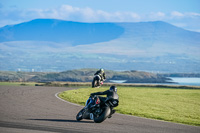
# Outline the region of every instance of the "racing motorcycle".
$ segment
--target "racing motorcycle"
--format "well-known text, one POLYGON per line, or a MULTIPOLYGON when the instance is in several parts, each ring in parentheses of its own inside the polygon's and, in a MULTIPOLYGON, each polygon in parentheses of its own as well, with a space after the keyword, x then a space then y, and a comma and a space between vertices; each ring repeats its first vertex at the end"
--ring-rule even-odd
POLYGON ((101 76, 99 75, 95 75, 92 82, 92 88, 99 87, 103 84, 103 81, 101 81, 101 76))
POLYGON ((118 106, 119 101, 116 99, 111 98, 107 98, 105 101, 101 101, 99 97, 100 96, 94 95, 96 96, 90 96, 88 100, 87 99, 86 104, 84 108, 79 111, 76 117, 76 120, 79 121, 83 119, 89 119, 94 120, 95 123, 99 123, 103 122, 106 118, 111 117, 111 114, 114 112, 113 108, 118 106))

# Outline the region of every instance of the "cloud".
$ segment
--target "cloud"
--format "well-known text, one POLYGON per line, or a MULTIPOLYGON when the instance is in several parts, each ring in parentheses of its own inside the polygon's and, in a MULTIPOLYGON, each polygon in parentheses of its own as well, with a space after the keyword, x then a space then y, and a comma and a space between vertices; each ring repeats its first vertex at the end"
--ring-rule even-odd
POLYGON ((61 7, 50 9, 20 9, 14 8, 7 10, 1 10, 0 12, 0 16, 2 16, 0 19, 1 21, 6 22, 6 20, 9 22, 13 21, 14 24, 14 22, 25 21, 38 18, 51 18, 58 19, 75 21, 90 22, 133 22, 140 21, 141 18, 139 14, 131 12, 107 12, 100 10, 94 10, 88 7, 84 8, 72 7, 74 6, 66 5, 59 6, 61 7))
POLYGON ((146 14, 146 16, 142 19, 146 19, 147 21, 150 20, 148 21, 162 20, 165 18, 166 18, 166 14, 162 12, 158 11, 160 12, 152 12, 148 14, 146 14))
POLYGON ((164 21, 175 24, 181 27, 194 30, 196 29, 200 29, 198 22, 200 22, 200 13, 190 12, 183 13, 177 11, 173 11, 169 13, 165 13, 160 11, 156 12, 152 12, 144 14, 133 12, 124 12, 120 11, 112 12, 108 12, 101 10, 95 10, 91 8, 87 7, 84 8, 74 7, 70 5, 62 5, 56 8, 40 9, 39 8, 35 9, 20 9, 15 7, 9 9, 3 9, 3 7, 0 11, 0 27, 7 25, 20 23, 21 22, 29 21, 33 19, 42 18, 49 18, 67 20, 71 21, 90 22, 131 22, 152 21, 164 21))
POLYGON ((162 20, 168 22, 174 25, 188 30, 195 31, 199 32, 200 26, 200 13, 190 12, 186 12, 182 13, 177 11, 174 11, 169 14, 171 15, 167 15, 169 16, 164 19, 166 20, 162 20))
POLYGON ((173 11, 172 13, 171 11, 171 17, 178 18, 189 18, 200 17, 200 13, 191 12, 187 12, 183 13, 177 11, 173 11))
POLYGON ((137 21, 141 18, 140 17, 137 13, 129 12, 107 12, 100 10, 94 10, 88 7, 84 8, 73 7, 69 5, 62 5, 61 7, 56 9, 56 15, 53 15, 50 17, 54 18, 58 18, 66 20, 80 21, 87 22, 115 22, 120 21, 118 22, 127 21, 137 21))
POLYGON ((177 11, 174 11, 172 12, 171 13, 172 18, 173 16, 176 17, 183 17, 185 15, 177 11))

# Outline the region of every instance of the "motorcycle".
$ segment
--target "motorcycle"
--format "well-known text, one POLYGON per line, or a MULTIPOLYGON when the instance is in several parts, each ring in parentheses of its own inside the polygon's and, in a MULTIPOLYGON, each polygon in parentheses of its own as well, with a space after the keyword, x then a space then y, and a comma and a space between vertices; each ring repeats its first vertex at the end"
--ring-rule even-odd
POLYGON ((90 96, 88 100, 86 102, 86 106, 78 112, 77 117, 76 115, 76 120, 79 121, 83 119, 87 119, 94 120, 95 123, 100 123, 102 122, 107 118, 114 112, 113 108, 118 106, 119 101, 116 99, 111 98, 107 98, 105 101, 101 101, 99 97, 95 95, 94 97, 90 96))
POLYGON ((95 75, 92 82, 92 88, 96 88, 97 86, 97 88, 101 86, 103 83, 103 81, 101 81, 101 76, 99 75, 95 75))

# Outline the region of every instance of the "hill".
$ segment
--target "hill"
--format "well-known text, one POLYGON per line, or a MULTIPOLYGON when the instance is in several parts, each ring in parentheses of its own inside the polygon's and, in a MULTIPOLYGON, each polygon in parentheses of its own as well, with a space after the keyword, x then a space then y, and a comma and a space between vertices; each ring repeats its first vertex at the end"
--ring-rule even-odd
POLYGON ((200 33, 189 31, 183 29, 161 21, 149 22, 127 23, 87 23, 75 22, 51 19, 38 19, 27 22, 21 23, 20 24, 7 26, 0 28, 0 70, 9 71, 63 71, 72 69, 89 68, 98 68, 102 67, 111 70, 135 70, 161 72, 200 72, 200 48, 200 33))
POLYGON ((79 45, 95 43, 108 41, 119 37, 124 31, 124 29, 114 23, 84 23, 68 21, 64 21, 52 19, 37 19, 29 22, 27 22, 15 25, 9 26, 4 27, 0 29, 0 42, 17 41, 44 41, 51 42, 64 43, 72 45, 79 45))
MULTIPOLYGON (((68 82, 92 82, 94 74, 97 70, 98 69, 80 69, 76 70, 70 70, 62 72, 53 72, 49 73, 39 72, 0 72, 0 81, 24 81, 43 82, 61 81, 68 82)), ((128 83, 164 83, 168 82, 169 79, 163 76, 151 73, 138 71, 124 71, 120 72, 108 70, 106 70, 106 82, 112 82, 109 80, 124 80, 128 83)))

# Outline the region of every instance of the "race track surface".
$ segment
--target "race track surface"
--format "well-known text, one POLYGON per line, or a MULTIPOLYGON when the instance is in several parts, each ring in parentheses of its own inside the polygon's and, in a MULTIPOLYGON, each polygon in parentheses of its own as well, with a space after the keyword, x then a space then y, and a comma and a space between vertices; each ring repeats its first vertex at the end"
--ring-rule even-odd
POLYGON ((123 133, 127 132, 128 133, 200 133, 200 127, 172 123, 131 116, 118 114, 114 114, 111 119, 107 119, 102 123, 95 123, 90 120, 85 120, 78 122, 76 121, 75 117, 78 112, 82 107, 71 104, 63 101, 55 97, 56 93, 72 89, 74 88, 56 87, 46 87, 14 86, 0 86, 0 133, 45 133, 56 132, 67 133, 65 132, 75 133, 84 132, 91 133, 95 132, 102 133, 112 132, 123 133))

